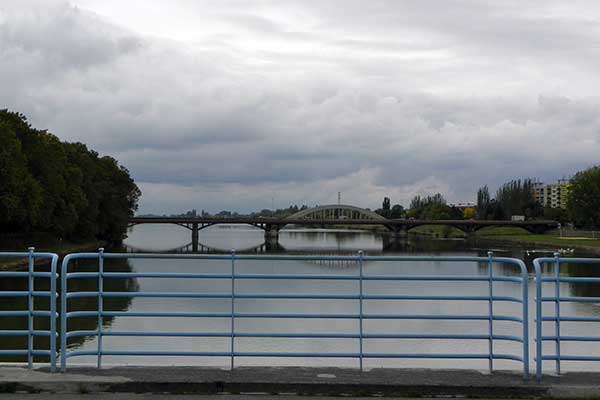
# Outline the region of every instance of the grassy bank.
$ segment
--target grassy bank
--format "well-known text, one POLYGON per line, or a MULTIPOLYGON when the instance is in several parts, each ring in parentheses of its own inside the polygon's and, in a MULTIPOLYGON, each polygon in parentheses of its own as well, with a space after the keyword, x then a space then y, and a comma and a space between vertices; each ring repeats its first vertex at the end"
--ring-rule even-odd
POLYGON ((568 237, 560 237, 558 233, 540 234, 532 234, 520 228, 490 228, 477 232, 476 239, 490 240, 496 242, 511 244, 515 243, 539 246, 554 247, 558 249, 572 248, 600 255, 600 239, 568 237))
MULTIPOLYGON (((488 227, 478 231, 471 237, 477 240, 488 240, 497 243, 555 247, 556 250, 568 248, 578 249, 587 252, 600 255, 600 239, 568 237, 561 237, 558 233, 554 232, 545 234, 533 234, 521 228, 513 227, 488 227)), ((415 234, 435 237, 448 238, 456 238, 465 237, 464 233, 458 229, 442 226, 431 225, 418 227, 410 231, 411 234, 415 234)))
POLYGON ((574 238, 562 238, 555 235, 533 234, 529 234, 525 235, 491 235, 487 236, 483 235, 478 237, 484 239, 488 239, 497 242, 511 243, 528 244, 540 246, 555 247, 557 251, 559 249, 570 248, 577 249, 600 255, 600 239, 574 238))

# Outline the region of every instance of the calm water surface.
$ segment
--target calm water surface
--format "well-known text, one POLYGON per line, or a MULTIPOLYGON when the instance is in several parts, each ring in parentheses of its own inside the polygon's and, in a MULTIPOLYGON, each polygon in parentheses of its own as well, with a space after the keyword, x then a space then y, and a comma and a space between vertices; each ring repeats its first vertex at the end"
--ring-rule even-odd
MULTIPOLYGON (((455 255, 485 256, 489 249, 497 255, 522 258, 530 265, 533 258, 552 254, 552 249, 535 248, 510 249, 462 240, 446 240, 426 238, 413 238, 391 245, 380 235, 361 231, 290 230, 281 232, 278 247, 266 249, 261 230, 243 227, 215 226, 200 232, 201 252, 222 253, 234 248, 240 253, 260 253, 271 251, 289 254, 322 255, 351 255, 362 249, 367 255, 455 255)), ((376 353, 488 353, 488 341, 440 340, 373 339, 364 341, 364 351, 376 353)), ((127 331, 144 330, 229 332, 229 319, 117 317, 104 319, 104 330, 127 331)), ((246 352, 358 352, 358 339, 274 339, 236 338, 236 350, 246 352)), ((229 351, 229 338, 155 338, 103 337, 103 347, 110 350, 229 351)), ((243 313, 357 313, 357 300, 246 300, 236 300, 236 311, 243 313)), ((104 310, 230 312, 230 300, 216 299, 107 298, 104 302, 104 310)), ((236 319, 236 330, 242 332, 287 332, 358 333, 358 320, 236 319)), ((457 314, 487 314, 488 302, 428 301, 396 301, 364 300, 364 313, 457 314)), ((472 333, 487 334, 487 321, 364 320, 364 333, 472 333)), ((137 226, 129 234, 125 250, 132 252, 185 252, 190 250, 190 232, 177 226, 137 226)), ((210 280, 137 278, 139 279, 105 279, 105 291, 167 291, 229 293, 231 283, 226 280, 210 280)), ((356 294, 358 281, 239 280, 235 283, 237 293, 307 293, 356 294)), ((384 294, 487 295, 487 282, 389 282, 367 281, 364 285, 365 294, 384 294)), ((236 273, 298 274, 358 274, 358 266, 354 263, 294 261, 241 261, 236 263, 236 273)), ((413 263, 365 262, 364 274, 488 275, 487 264, 474 263, 426 262, 413 263)), ((104 271, 145 272, 230 272, 229 261, 167 260, 133 259, 107 261, 104 271)), ((487 360, 367 360, 365 367, 402 367, 487 368, 487 360)), ((104 363, 209 365, 227 367, 230 361, 224 358, 192 357, 106 357, 104 363)), ((296 365, 357 367, 357 360, 347 359, 238 358, 235 365, 296 365)), ((600 296, 600 284, 565 284, 561 286, 562 296, 600 296)), ((598 335, 600 325, 591 323, 562 323, 561 334, 566 335, 598 335)), ((562 315, 600 315, 600 304, 590 303, 581 304, 563 303, 562 315)), ((598 343, 562 343, 563 354, 600 355, 598 343)), ((572 276, 600 276, 600 266, 566 266, 561 273, 572 276)), ((520 285, 508 282, 494 282, 494 294, 520 297, 520 285)), ((496 302, 493 309, 496 314, 520 316, 520 304, 496 302)), ((70 330, 97 329, 97 318, 70 319, 70 330)), ((93 350, 98 346, 95 336, 73 339, 71 349, 93 350)), ((69 310, 95 310, 97 299, 75 299, 69 302, 69 310)), ((495 321, 495 333, 520 335, 520 324, 495 321)), ((494 345, 496 353, 520 354, 519 343, 496 341, 494 345)), ((563 370, 590 369, 600 370, 600 363, 563 363, 563 370)), ((74 280, 70 290, 96 290, 96 280, 74 280)), ((508 265, 495 265, 494 273, 500 275, 518 275, 518 269, 508 265)), ((531 325, 530 334, 533 340, 533 278, 531 270, 529 279, 531 325)), ((494 365, 500 369, 520 369, 521 363, 497 360, 494 365)), ((75 267, 81 271, 94 271, 97 267, 88 261, 82 262, 75 267)), ((75 357, 69 363, 95 363, 94 357, 75 357)), ((3 343, 4 348, 19 346, 19 340, 12 339, 3 343)), ((544 333, 553 334, 553 325, 547 324, 544 333)), ((3 291, 17 284, 4 282, 3 291)), ((15 326, 20 323, 15 319, 7 323, 15 326)), ((5 302, 3 309, 16 306, 5 302)), ((553 349, 554 343, 546 343, 548 350, 553 349)), ((548 303, 548 313, 554 308, 548 303)), ((532 359, 534 345, 531 339, 532 359)))

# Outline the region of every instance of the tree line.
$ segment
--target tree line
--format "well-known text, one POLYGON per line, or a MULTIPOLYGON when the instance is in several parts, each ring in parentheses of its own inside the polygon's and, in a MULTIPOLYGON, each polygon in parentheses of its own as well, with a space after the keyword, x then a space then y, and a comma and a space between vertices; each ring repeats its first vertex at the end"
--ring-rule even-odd
POLYGON ((416 196, 411 200, 409 208, 405 209, 401 204, 391 205, 390 197, 384 197, 382 207, 374 211, 387 218, 408 218, 433 220, 456 219, 508 220, 515 215, 521 215, 528 219, 543 219, 554 220, 564 223, 573 223, 575 227, 590 229, 600 229, 600 165, 577 172, 569 181, 566 208, 553 208, 540 204, 534 197, 534 183, 532 179, 519 179, 506 182, 497 189, 496 193, 492 196, 487 185, 480 188, 477 192, 477 201, 474 209, 466 208, 462 210, 447 204, 443 196, 439 193, 431 196, 416 196))
POLYGON ((135 213, 141 193, 126 168, 118 164, 117 160, 108 156, 101 156, 82 143, 61 142, 58 137, 46 131, 32 128, 23 114, 0 109, 0 233, 18 233, 41 232, 50 234, 58 238, 66 238, 79 241, 92 238, 115 241, 122 239, 126 230, 128 219, 135 213))
POLYGON ((555 208, 544 206, 535 200, 533 193, 533 183, 531 179, 519 180, 514 180, 506 183, 497 190, 495 198, 491 198, 487 186, 481 187, 477 193, 477 203, 476 216, 480 219, 509 219, 514 215, 522 215, 529 219, 542 219, 556 220, 562 223, 571 223, 578 228, 595 229, 600 228, 600 167, 596 166, 577 172, 569 181, 567 188, 566 208, 555 208))
POLYGON ((536 218, 544 215, 544 210, 541 204, 535 200, 533 192, 533 181, 530 179, 518 180, 510 181, 504 184, 498 189, 494 198, 491 197, 487 185, 480 188, 477 193, 477 198, 476 215, 478 219, 484 219, 502 220, 509 219, 514 215, 522 215, 528 218, 536 218))
POLYGON ((386 218, 396 219, 405 218, 432 220, 457 219, 461 219, 465 217, 465 211, 453 206, 449 205, 444 197, 439 193, 432 195, 424 196, 416 195, 411 201, 409 209, 406 209, 400 204, 391 205, 390 197, 384 197, 383 203, 381 208, 375 210, 376 213, 386 218))

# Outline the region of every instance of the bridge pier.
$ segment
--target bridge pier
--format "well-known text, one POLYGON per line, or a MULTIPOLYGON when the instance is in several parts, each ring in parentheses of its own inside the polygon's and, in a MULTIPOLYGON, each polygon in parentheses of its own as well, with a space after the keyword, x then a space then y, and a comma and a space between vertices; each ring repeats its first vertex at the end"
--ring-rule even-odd
POLYGON ((191 229, 192 233, 192 250, 193 254, 198 252, 199 240, 199 227, 197 222, 193 222, 192 225, 191 229))
POLYGON ((279 231, 281 228, 281 226, 276 224, 266 224, 264 228, 265 231, 264 236, 265 243, 270 247, 277 247, 279 239, 279 231))

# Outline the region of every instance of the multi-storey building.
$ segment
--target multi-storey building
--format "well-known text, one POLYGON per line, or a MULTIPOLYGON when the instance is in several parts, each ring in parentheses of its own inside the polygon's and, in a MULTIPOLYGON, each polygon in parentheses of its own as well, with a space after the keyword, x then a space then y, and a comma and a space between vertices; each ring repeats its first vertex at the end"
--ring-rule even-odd
POLYGON ((533 182, 533 198, 545 207, 556 208, 564 208, 565 210, 566 206, 569 188, 569 180, 565 179, 560 179, 557 183, 549 184, 544 184, 540 182, 533 182))
POLYGON ((534 200, 543 205, 545 204, 545 185, 541 182, 533 182, 533 184, 532 188, 534 200))

